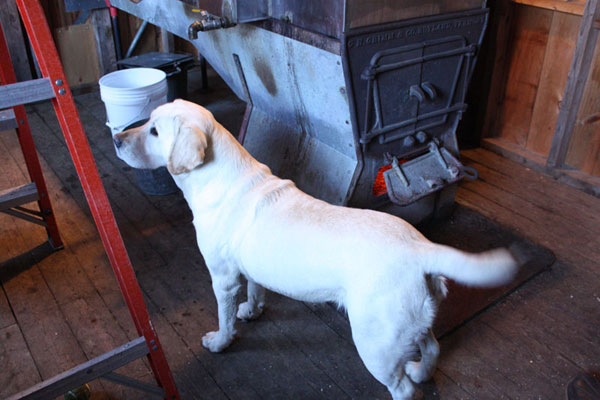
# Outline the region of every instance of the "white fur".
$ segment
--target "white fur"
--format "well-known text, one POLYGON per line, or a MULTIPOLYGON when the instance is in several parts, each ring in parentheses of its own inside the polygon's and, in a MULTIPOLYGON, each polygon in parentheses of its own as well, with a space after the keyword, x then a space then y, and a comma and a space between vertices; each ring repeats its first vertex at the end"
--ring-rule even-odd
POLYGON ((203 336, 202 344, 212 352, 222 351, 234 340, 236 311, 235 296, 240 286, 241 274, 248 279, 248 300, 238 307, 237 317, 246 321, 258 317, 263 309, 265 288, 299 300, 314 302, 335 302, 347 309, 354 341, 364 364, 375 377, 388 388, 394 399, 411 399, 415 391, 413 383, 428 379, 434 371, 439 348, 430 330, 435 314, 437 302, 447 294, 442 275, 468 285, 491 286, 507 283, 516 271, 516 263, 506 250, 496 250, 476 255, 432 243, 405 221, 385 213, 330 205, 301 192, 291 181, 279 179, 264 165, 256 161, 206 109, 192 103, 179 100, 155 109, 147 125, 116 135, 122 142, 118 155, 134 168, 168 167, 193 212, 198 244, 210 272, 218 305, 219 329, 203 336), (420 362, 411 359, 418 346, 421 354, 420 362), (153 126, 158 132, 157 138, 149 133, 153 126))

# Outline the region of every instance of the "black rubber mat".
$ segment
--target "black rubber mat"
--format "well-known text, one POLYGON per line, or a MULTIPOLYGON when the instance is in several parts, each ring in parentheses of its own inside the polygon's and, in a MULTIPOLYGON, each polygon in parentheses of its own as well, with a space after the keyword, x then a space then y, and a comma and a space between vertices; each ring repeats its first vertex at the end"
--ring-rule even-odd
POLYGON ((434 327, 434 331, 438 337, 451 331, 525 282, 554 263, 555 257, 551 251, 528 240, 523 238, 474 211, 462 206, 457 205, 451 217, 446 220, 429 223, 419 227, 420 231, 433 242, 445 244, 467 251, 478 252, 498 247, 508 247, 521 265, 519 272, 514 281, 505 286, 492 289, 479 289, 466 287, 449 281, 449 295, 440 305, 434 327))

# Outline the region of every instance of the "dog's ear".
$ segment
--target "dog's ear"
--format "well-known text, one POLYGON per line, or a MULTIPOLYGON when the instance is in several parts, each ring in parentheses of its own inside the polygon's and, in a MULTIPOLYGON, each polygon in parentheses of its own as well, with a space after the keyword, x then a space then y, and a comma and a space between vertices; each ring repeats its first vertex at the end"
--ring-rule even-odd
POLYGON ((206 147, 207 149, 207 138, 204 132, 196 127, 189 124, 181 123, 178 120, 175 124, 177 133, 168 162, 167 167, 170 173, 176 175, 189 172, 204 162, 206 147))

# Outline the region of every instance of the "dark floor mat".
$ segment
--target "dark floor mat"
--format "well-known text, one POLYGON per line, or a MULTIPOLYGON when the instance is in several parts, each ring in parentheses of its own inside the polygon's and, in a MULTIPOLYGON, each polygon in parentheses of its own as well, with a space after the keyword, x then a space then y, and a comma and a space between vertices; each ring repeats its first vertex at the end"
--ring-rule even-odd
POLYGON ((509 247, 521 265, 520 271, 514 281, 503 287, 491 289, 481 289, 469 288, 449 281, 449 295, 440 306, 434 326, 434 331, 438 337, 452 330, 505 295, 510 292, 541 271, 553 264, 555 258, 552 252, 506 229, 476 212, 458 204, 453 214, 449 219, 430 223, 419 227, 420 231, 433 242, 449 245, 467 251, 478 252, 498 247, 509 247))

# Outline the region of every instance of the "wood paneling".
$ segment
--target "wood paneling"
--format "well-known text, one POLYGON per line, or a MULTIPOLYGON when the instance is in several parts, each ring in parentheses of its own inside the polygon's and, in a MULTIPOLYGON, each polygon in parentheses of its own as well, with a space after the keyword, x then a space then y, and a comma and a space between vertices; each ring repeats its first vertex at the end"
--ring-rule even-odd
POLYGON ((520 6, 515 11, 515 30, 509 53, 509 67, 503 106, 499 116, 498 135, 507 141, 525 147, 531 123, 545 55, 548 38, 552 22, 553 12, 532 7, 520 6))
POLYGON ((549 152, 565 88, 578 33, 580 16, 554 11, 541 72, 540 82, 536 98, 529 132, 526 143, 526 149, 547 156, 549 152))
POLYGON ((597 41, 595 51, 594 60, 588 77, 577 117, 573 131, 566 161, 567 164, 589 174, 600 177, 600 40, 597 41))

